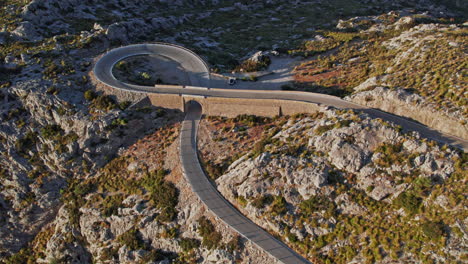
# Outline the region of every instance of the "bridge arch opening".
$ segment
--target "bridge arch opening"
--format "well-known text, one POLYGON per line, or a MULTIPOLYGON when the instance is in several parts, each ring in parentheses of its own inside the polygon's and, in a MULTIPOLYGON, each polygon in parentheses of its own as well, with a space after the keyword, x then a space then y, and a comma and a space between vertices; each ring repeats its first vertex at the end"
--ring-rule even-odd
POLYGON ((184 104, 184 112, 188 114, 192 113, 197 114, 201 114, 202 112, 202 104, 195 100, 192 99, 188 101, 184 104))

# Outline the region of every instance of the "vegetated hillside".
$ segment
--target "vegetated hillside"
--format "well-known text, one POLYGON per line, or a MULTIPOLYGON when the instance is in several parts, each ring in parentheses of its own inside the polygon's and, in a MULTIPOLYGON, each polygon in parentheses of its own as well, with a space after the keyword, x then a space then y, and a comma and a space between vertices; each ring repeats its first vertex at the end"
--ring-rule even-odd
POLYGON ((453 24, 456 20, 450 19, 436 18, 426 14, 409 14, 405 12, 392 12, 381 16, 357 17, 339 22, 336 30, 324 31, 312 40, 306 41, 300 49, 289 51, 293 54, 300 54, 312 57, 295 69, 296 88, 309 91, 333 94, 341 96, 350 95, 349 100, 415 119, 427 125, 448 133, 466 138, 468 110, 467 84, 465 79, 467 60, 465 48, 468 41, 466 27, 453 24))
POLYGON ((34 1, 17 1, 3 0, 0 17, 8 33, 2 33, 1 39, 10 37, 43 42, 55 36, 59 36, 85 43, 104 41, 98 32, 102 32, 114 46, 138 42, 168 40, 182 44, 206 56, 214 67, 226 70, 234 69, 241 58, 259 49, 283 48, 288 49, 303 41, 314 36, 316 30, 333 27, 339 19, 360 15, 374 15, 393 10, 408 8, 419 10, 427 10, 440 16, 452 16, 463 13, 458 6, 448 9, 443 4, 428 0, 373 1, 369 0, 295 1, 275 0, 253 1, 212 1, 208 0, 186 1, 182 0, 174 1, 120 1, 110 0, 97 2, 91 1, 60 0, 34 1))
POLYGON ((313 115, 297 115, 289 118, 257 119, 246 117, 234 119, 214 118, 203 121, 206 129, 217 127, 201 139, 201 153, 207 169, 218 186, 218 190, 248 217, 315 263, 392 263, 397 262, 454 263, 466 260, 467 240, 466 219, 467 154, 422 138, 415 134, 403 134, 397 126, 350 111, 328 109, 313 115), (230 159, 229 155, 209 154, 220 145, 226 149, 238 149, 236 158, 230 159), (253 142, 244 142, 260 128, 265 132, 253 142))
POLYGON ((86 180, 71 179, 67 188, 61 191, 61 205, 54 220, 45 226, 28 245, 15 254, 2 260, 7 263, 168 263, 221 263, 234 263, 238 261, 261 263, 271 263, 271 259, 247 241, 241 238, 225 225, 218 222, 205 208, 203 204, 199 201, 181 172, 178 156, 178 140, 180 123, 161 127, 155 132, 139 140, 86 180))
MULTIPOLYGON (((120 204, 135 190, 128 186, 116 185, 121 192, 109 193, 105 190, 83 190, 78 183, 94 181, 98 185, 102 183, 98 178, 114 177, 115 172, 106 173, 101 169, 116 158, 121 158, 110 164, 119 164, 126 149, 145 135, 180 120, 180 112, 130 105, 142 99, 141 95, 122 94, 115 91, 105 91, 93 78, 91 71, 95 59, 109 49, 125 44, 158 41, 164 41, 182 44, 201 52, 218 68, 230 69, 238 65, 238 59, 262 47, 291 47, 309 37, 315 36, 318 27, 333 27, 337 19, 369 12, 373 14, 406 7, 429 7, 431 13, 445 12, 442 16, 448 16, 444 7, 428 5, 429 1, 339 1, 330 2, 250 1, 118 1, 36 0, 32 1, 2 0, 0 4, 0 23, 3 27, 0 33, 0 229, 0 262, 24 263, 26 256, 32 263, 37 258, 52 260, 65 258, 64 263, 80 255, 82 261, 104 257, 120 249, 119 231, 108 231, 106 220, 112 227, 112 218, 120 204), (98 239, 81 226, 81 210, 101 215, 103 238, 98 239), (77 199, 88 193, 97 199, 90 202, 77 199), (87 238, 98 244, 87 245, 87 238), (118 94, 111 97, 104 92, 118 94), (71 208, 69 202, 77 202, 71 208), (252 42, 252 36, 259 36, 252 42), (102 212, 109 205, 111 209, 102 212)), ((139 183, 149 176, 152 182, 165 183, 158 174, 152 174, 156 167, 134 180, 139 183)), ((181 252, 175 248, 178 239, 166 238, 173 246, 161 247, 144 245, 148 252, 161 248, 173 252, 181 252)), ((140 199, 151 200, 152 187, 142 187, 140 199)), ((157 204, 146 211, 159 214, 157 204)), ((141 235, 130 230, 126 238, 141 235)), ((126 259, 125 253, 136 250, 123 250, 122 260, 126 259)), ((206 256, 208 251, 202 251, 195 256, 206 256)), ((142 244, 138 243, 129 247, 138 249, 142 244)), ((131 199, 122 206, 131 206, 131 199)), ((121 225, 124 230, 133 225, 121 225)), ((258 255, 245 253, 253 258, 258 255)))

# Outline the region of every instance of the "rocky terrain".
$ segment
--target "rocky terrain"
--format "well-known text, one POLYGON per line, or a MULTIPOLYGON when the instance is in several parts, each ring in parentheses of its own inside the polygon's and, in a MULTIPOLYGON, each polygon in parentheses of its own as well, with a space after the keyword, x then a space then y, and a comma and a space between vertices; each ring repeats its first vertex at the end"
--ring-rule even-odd
POLYGON ((252 121, 219 118, 206 121, 203 125, 208 132, 204 133, 200 146, 207 169, 216 181, 219 191, 247 216, 315 263, 388 263, 403 262, 446 263, 463 261, 466 257, 467 244, 466 219, 466 175, 467 154, 422 138, 417 134, 402 134, 400 128, 378 119, 371 119, 365 115, 348 111, 325 109, 313 116, 299 115, 295 117, 252 121), (223 144, 225 149, 237 149, 237 158, 229 159, 229 155, 213 154, 209 150, 223 144), (244 138, 256 133, 260 127, 263 134, 254 138, 254 142, 245 142, 244 138))
POLYGON ((188 183, 182 175, 178 158, 178 136, 179 124, 166 126, 143 138, 121 153, 120 157, 115 159, 85 181, 72 181, 69 186, 63 193, 62 200, 63 204, 58 211, 55 219, 45 226, 32 242, 30 247, 22 250, 10 260, 14 263, 32 262, 37 263, 89 263, 93 261, 101 263, 195 263, 201 261, 205 263, 233 263, 237 260, 266 262, 271 261, 249 242, 241 239, 228 228, 214 221, 203 205, 191 191, 188 183))
MULTIPOLYGON (((392 106, 375 105, 383 98, 408 107, 399 110, 407 113, 419 108, 437 112, 433 127, 466 132, 466 88, 462 78, 464 73, 453 73, 453 67, 464 62, 459 57, 466 44, 466 29, 449 19, 464 9, 441 6, 439 1, 285 1, 281 0, 249 1, 113 1, 40 0, 26 1, 1 0, 0 10, 0 214, 0 263, 127 263, 174 260, 183 263, 268 263, 272 261, 248 242, 240 239, 210 215, 190 191, 187 183, 181 175, 176 155, 178 128, 183 116, 181 112, 146 106, 143 95, 118 92, 97 83, 92 74, 93 62, 107 50, 121 45, 146 42, 165 41, 183 45, 200 53, 218 70, 231 70, 260 50, 276 50, 283 55, 300 44, 340 25, 341 31, 371 31, 373 25, 383 31, 375 16, 384 13, 381 21, 396 20, 386 25, 391 28, 408 24, 404 18, 427 11, 432 20, 410 27, 403 26, 400 33, 383 38, 382 43, 396 55, 376 68, 395 68, 374 75, 365 74, 350 86, 357 91, 349 99, 393 112, 392 106), (398 55, 403 52, 408 58, 429 56, 435 48, 454 57, 438 68, 443 83, 424 94, 421 87, 431 87, 432 78, 421 76, 421 86, 406 83, 407 78, 397 72, 414 61, 398 55), (356 15, 366 15, 363 29, 353 29, 356 15), (406 8, 415 9, 408 14, 387 12, 406 8), (440 126, 437 122, 451 117, 450 125, 440 126), (405 53, 406 45, 419 47, 405 53), (170 195, 179 199, 159 199, 170 195)), ((236 121, 246 123, 232 130, 228 126, 210 140, 212 131, 206 126, 206 142, 216 143, 216 148, 202 148, 206 167, 213 179, 222 175, 226 182, 242 181, 251 166, 262 168, 258 173, 277 171, 284 174, 284 186, 272 180, 259 181, 265 176, 251 178, 253 186, 260 184, 257 191, 247 186, 220 186, 220 190, 252 218, 279 235, 304 255, 326 261, 342 261, 336 257, 347 241, 331 240, 332 234, 358 227, 354 221, 385 224, 385 217, 406 228, 422 223, 444 223, 433 242, 424 244, 432 253, 421 256, 416 250, 423 246, 405 238, 394 249, 378 248, 382 258, 395 251, 399 260, 435 258, 440 262, 467 258, 462 253, 466 239, 465 218, 457 216, 466 195, 460 190, 467 178, 459 172, 467 157, 449 148, 426 142, 414 135, 403 135, 390 125, 363 117, 363 125, 347 121, 318 136, 315 131, 321 126, 328 126, 346 114, 328 110, 321 116, 275 121, 241 117, 236 121), (291 129, 297 123, 308 139, 298 151, 305 151, 304 157, 288 156, 280 159, 270 152, 277 147, 267 140, 252 154, 245 155, 257 141, 261 140, 270 123, 282 130, 291 129), (303 200, 328 194, 339 215, 333 218, 317 218, 317 225, 305 230, 299 223, 305 213, 298 213, 303 200), (394 210, 393 200, 401 190, 415 192, 417 209, 414 215, 394 210), (250 207, 250 197, 265 194, 265 203, 285 204, 288 210, 275 216, 268 216, 269 205, 264 208, 250 207), (402 151, 411 162, 388 166, 392 162, 378 156, 388 151, 393 155, 402 151), (431 179, 431 187, 420 192, 416 184, 417 176, 431 179), (367 209, 368 214, 358 214, 358 220, 347 219, 350 211, 367 209), (362 196, 365 202, 339 207, 341 202, 352 201, 362 196), (380 210, 390 210, 386 215, 369 211, 370 204, 380 210), (297 194, 283 191, 301 184, 297 194), (358 140, 371 134, 374 139, 371 143, 358 140), (351 145, 348 133, 356 136, 351 145), (342 193, 349 189, 354 191, 347 196, 342 193), (408 225, 405 217, 413 217, 408 225), (406 246, 407 241, 418 244, 406 246)), ((383 230, 369 224, 359 237, 377 260, 375 244, 383 230)), ((277 130, 271 142, 292 142, 277 130)), ((358 255, 348 258, 361 263, 359 257, 370 258, 368 253, 354 250, 358 255)), ((289 153, 287 145, 274 151, 289 153)), ((433 235, 408 232, 421 238, 433 235)), ((431 62, 441 62, 436 55, 431 62)))
POLYGON ((340 20, 335 30, 324 31, 312 40, 305 42, 301 48, 290 52, 312 57, 296 68, 296 85, 298 89, 344 96, 349 100, 364 105, 411 118, 441 131, 464 138, 468 137, 467 114, 467 86, 463 76, 466 70, 463 66, 466 62, 466 25, 455 24, 455 18, 433 15, 429 12, 415 13, 410 9, 377 16, 357 17, 347 20, 340 20))

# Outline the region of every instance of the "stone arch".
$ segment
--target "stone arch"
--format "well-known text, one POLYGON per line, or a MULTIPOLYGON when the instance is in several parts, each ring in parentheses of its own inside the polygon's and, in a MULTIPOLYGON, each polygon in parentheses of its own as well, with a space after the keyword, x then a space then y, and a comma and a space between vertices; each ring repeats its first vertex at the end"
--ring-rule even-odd
POLYGON ((182 98, 183 110, 186 114, 187 113, 189 105, 190 104, 198 104, 202 112, 206 111, 207 107, 207 103, 204 97, 200 97, 184 96, 182 98))

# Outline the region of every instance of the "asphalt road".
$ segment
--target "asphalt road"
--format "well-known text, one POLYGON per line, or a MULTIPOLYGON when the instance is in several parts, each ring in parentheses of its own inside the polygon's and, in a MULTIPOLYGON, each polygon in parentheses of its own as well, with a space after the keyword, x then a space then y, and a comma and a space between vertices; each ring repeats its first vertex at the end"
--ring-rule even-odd
POLYGON ((97 62, 94 69, 94 72, 97 79, 106 84, 115 88, 135 92, 151 93, 180 94, 211 97, 258 99, 275 99, 288 100, 312 103, 331 106, 338 108, 354 109, 362 111, 375 118, 381 118, 401 126, 405 132, 412 131, 417 131, 424 137, 468 151, 468 140, 442 133, 436 130, 404 117, 398 116, 375 109, 369 108, 346 101, 334 96, 307 92, 285 91, 220 89, 210 88, 210 79, 209 68, 205 62, 194 53, 181 47, 165 44, 138 44, 115 49, 110 51, 97 62), (205 87, 205 89, 197 88, 174 88, 155 87, 134 85, 121 82, 114 77, 112 73, 113 66, 119 61, 127 57, 144 54, 160 54, 179 62, 188 72, 191 85, 197 87, 205 87))
POLYGON ((188 103, 185 120, 183 121, 180 139, 180 157, 184 173, 191 185, 192 189, 206 206, 219 218, 240 234, 254 243, 266 252, 281 262, 287 264, 309 263, 283 243, 276 239, 267 232, 259 227, 254 223, 243 215, 236 209, 219 193, 214 185, 209 181, 201 167, 198 159, 197 150, 197 134, 198 126, 202 113, 202 108, 195 100, 188 103))
MULTIPOLYGON (((338 108, 355 109, 366 113, 375 118, 380 118, 400 125, 404 131, 417 131, 424 137, 461 148, 466 151, 468 147, 468 140, 441 133, 411 120, 374 109, 368 108, 328 95, 304 92, 286 91, 218 89, 210 88, 210 75, 208 65, 196 54, 182 47, 160 43, 161 44, 146 44, 132 45, 112 50, 102 57, 95 65, 94 74, 98 80, 114 88, 133 92, 150 93, 177 94, 211 97, 258 99, 275 99, 314 103, 338 108), (193 87, 153 87, 134 85, 121 82, 113 76, 112 69, 117 62, 131 56, 146 54, 159 54, 179 62, 189 75, 190 82, 193 87)), ((309 263, 296 253, 245 217, 222 197, 203 172, 198 159, 196 142, 198 125, 202 112, 201 106, 193 100, 187 108, 186 118, 182 126, 180 150, 180 157, 185 175, 189 181, 193 190, 212 212, 240 234, 259 246, 282 263, 309 263)))

